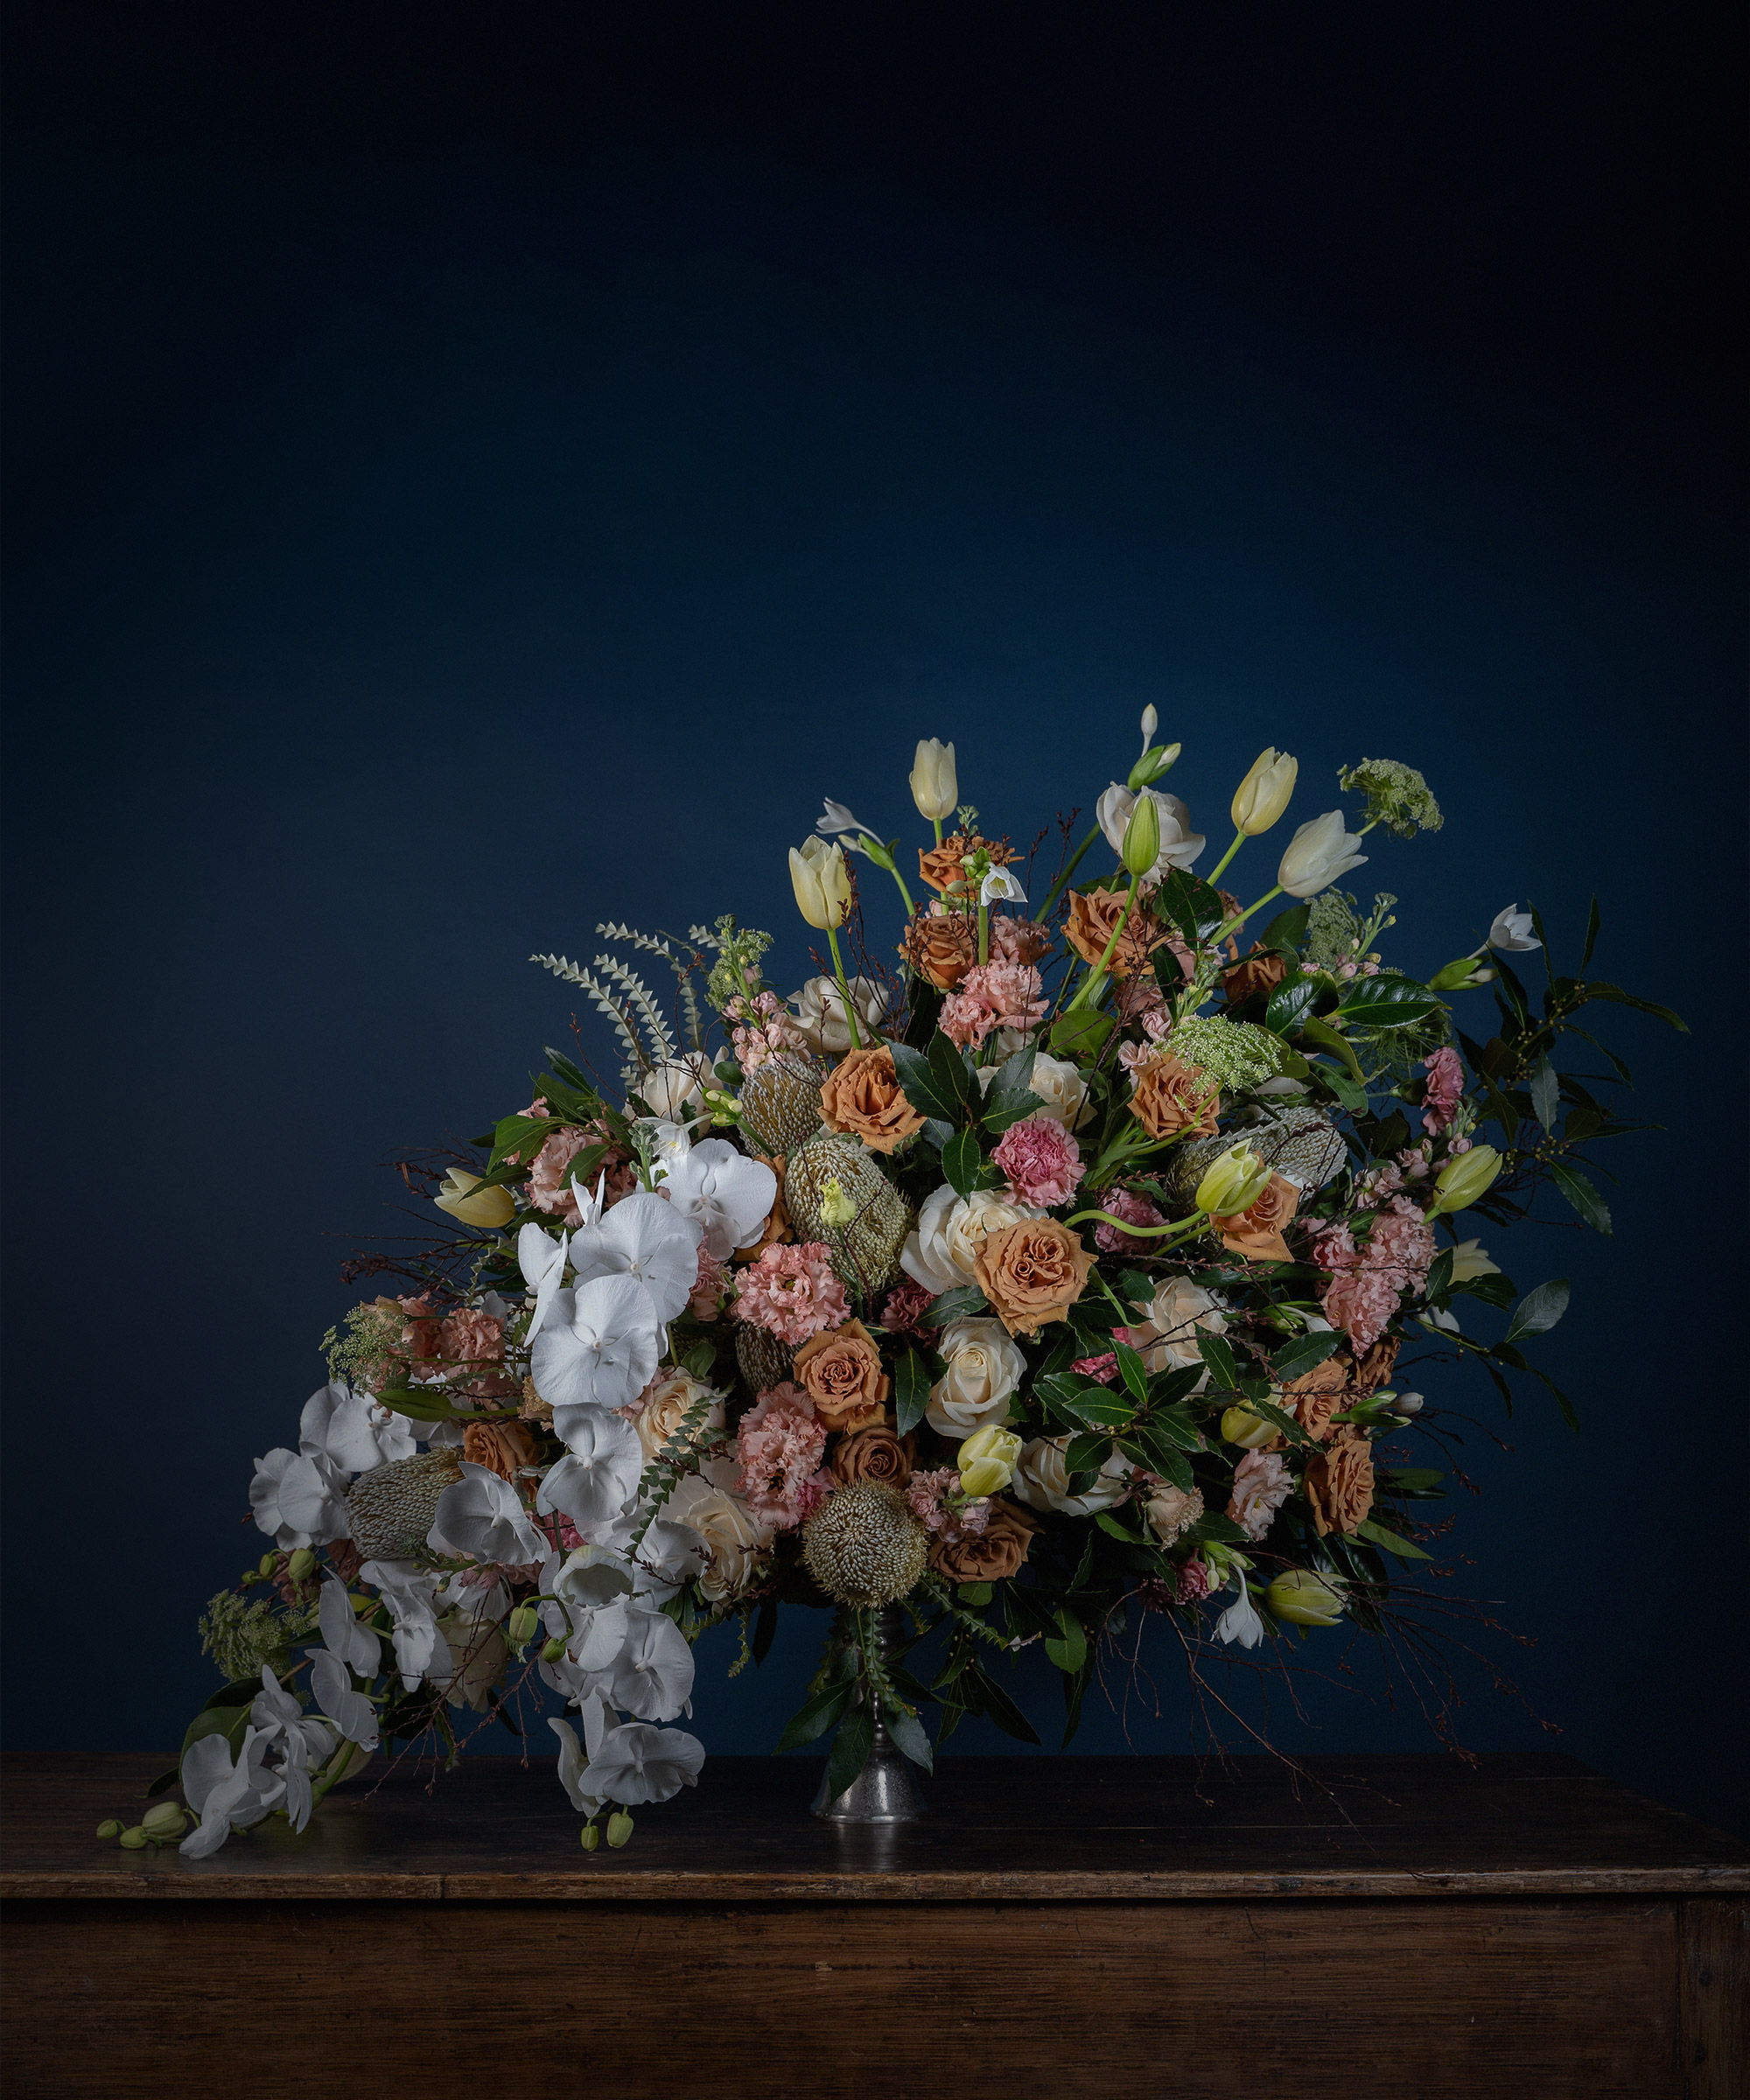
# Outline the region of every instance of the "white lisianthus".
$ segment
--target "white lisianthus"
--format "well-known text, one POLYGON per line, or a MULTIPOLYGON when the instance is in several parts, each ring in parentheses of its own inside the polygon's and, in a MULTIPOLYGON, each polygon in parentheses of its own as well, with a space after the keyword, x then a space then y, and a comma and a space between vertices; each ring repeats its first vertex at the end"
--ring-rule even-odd
MULTIPOLYGON (((844 1000, 836 980, 825 976, 808 980, 792 998, 797 1026, 809 1046, 818 1054, 841 1055, 851 1046, 844 1000)), ((876 1035, 887 1011, 887 993, 872 979, 858 976, 847 981, 852 1007, 865 1047, 876 1035)))
POLYGON ((1332 811, 1302 824, 1293 835, 1278 866, 1278 887, 1297 898, 1308 899, 1354 868, 1365 864, 1368 857, 1355 850, 1361 843, 1360 835, 1348 834, 1342 812, 1332 811))
MULTIPOLYGON (((1130 1346, 1137 1349, 1150 1373, 1191 1367, 1200 1362, 1199 1332, 1218 1336, 1225 1332, 1225 1315, 1219 1300, 1206 1289, 1181 1276, 1163 1282, 1151 1303, 1145 1321, 1129 1329, 1130 1346)), ((1194 1390, 1202 1390, 1204 1381, 1194 1390)))
POLYGON ((1026 1371, 1026 1359, 999 1320, 974 1316, 953 1321, 942 1331, 939 1348, 948 1362, 944 1376, 931 1390, 926 1418, 932 1428, 952 1442, 965 1438, 982 1427, 1001 1424, 1008 1413, 1010 1396, 1016 1391, 1026 1371))
POLYGON ((1115 853, 1122 858, 1125 836, 1139 794, 1147 796, 1155 806, 1158 833, 1158 849, 1152 868, 1138 878, 1142 886, 1154 886, 1174 867, 1189 871, 1207 843, 1205 836, 1192 831, 1187 805, 1178 796, 1149 787, 1137 791, 1114 782, 1098 799, 1096 814, 1102 830, 1115 853))
POLYGON ((556 1411, 581 1405, 615 1408, 627 1404, 648 1382, 661 1354, 662 1322, 650 1292, 643 1282, 630 1274, 597 1275, 555 1297, 552 1314, 531 1349, 531 1370, 537 1392, 556 1411))
POLYGON ((659 1321, 672 1321, 685 1307, 698 1270, 698 1248, 704 1229, 698 1219, 682 1213, 672 1200, 642 1189, 632 1192, 604 1214, 584 1215, 571 1239, 570 1255, 579 1284, 603 1276, 624 1274, 637 1278, 647 1287, 659 1321))
POLYGON ((1533 935, 1534 922, 1530 913, 1518 913, 1516 904, 1510 904, 1496 915, 1491 926, 1488 946, 1508 953, 1529 952, 1541 948, 1543 943, 1533 935))
POLYGON ((995 1191, 983 1189, 964 1199, 949 1185, 943 1184, 928 1198, 900 1255, 900 1266, 912 1278, 936 1295, 976 1281, 975 1266, 977 1250, 988 1235, 1028 1218, 1043 1218, 1047 1213, 1035 1207, 1012 1205, 1003 1200, 995 1191))
MULTIPOLYGON (((697 1222, 705 1248, 720 1262, 728 1262, 734 1250, 751 1242, 769 1215, 777 1194, 777 1179, 772 1168, 740 1152, 725 1139, 710 1138, 668 1159, 662 1186, 669 1201, 682 1216, 697 1222)), ((648 1381, 649 1370, 626 1401, 648 1381)))
POLYGON ((1115 1505, 1124 1494, 1130 1465, 1114 1446, 1101 1467, 1096 1483, 1082 1494, 1070 1494, 1065 1456, 1070 1438, 1062 1436, 1053 1438, 1035 1438, 1024 1446, 1016 1463, 1011 1492, 1032 1508, 1087 1517, 1115 1505))

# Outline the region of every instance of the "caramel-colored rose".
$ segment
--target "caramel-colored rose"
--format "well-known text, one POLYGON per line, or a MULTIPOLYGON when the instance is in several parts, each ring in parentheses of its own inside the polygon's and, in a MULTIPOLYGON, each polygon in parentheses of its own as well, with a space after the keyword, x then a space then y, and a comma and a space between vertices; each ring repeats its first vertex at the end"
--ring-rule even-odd
POLYGON ((899 1086, 892 1048, 879 1045, 850 1051, 830 1074, 820 1090, 822 1120, 830 1130, 858 1137, 869 1149, 888 1154, 922 1129, 926 1118, 914 1109, 899 1086))
POLYGON ((982 1534, 965 1533, 950 1544, 939 1539, 929 1548, 928 1563, 932 1570, 957 1583, 990 1582, 1012 1578, 1026 1559, 1032 1536, 1039 1527, 1037 1520, 1012 1503, 998 1500, 990 1505, 985 1530, 982 1534))
POLYGON ((519 1417, 525 1421, 535 1421, 550 1430, 552 1425, 552 1405, 541 1398, 531 1376, 525 1376, 522 1382, 521 1404, 518 1410, 519 1417))
POLYGON ((1223 975, 1221 986, 1228 1003, 1237 1005, 1257 991, 1268 995, 1284 981, 1288 965, 1281 956, 1256 945, 1246 958, 1223 975))
POLYGON ((1065 1319, 1068 1307, 1080 1298, 1095 1260, 1068 1228, 1057 1221, 1026 1219, 986 1236, 977 1249, 974 1271, 980 1288, 1010 1334, 1036 1333, 1043 1324, 1065 1319))
POLYGON ((814 1403, 817 1416, 832 1431, 844 1432, 871 1426, 884 1419, 884 1410, 891 1391, 891 1379, 882 1371, 879 1348, 862 1322, 854 1319, 812 1336, 796 1351, 792 1369, 814 1403))
POLYGON ((467 1462, 480 1466, 508 1481, 513 1480, 518 1468, 532 1466, 536 1463, 536 1451, 532 1436, 521 1422, 471 1422, 464 1428, 462 1456, 467 1462))
POLYGON ((968 855, 982 848, 992 865, 1005 865, 1018 858, 1004 841, 990 841, 976 834, 955 833, 931 850, 919 850, 920 873, 922 880, 939 893, 946 895, 963 880, 963 863, 968 855))
POLYGON ((915 1459, 915 1433, 909 1432, 902 1438, 884 1426, 866 1428, 837 1438, 830 1462, 832 1473, 840 1486, 850 1487, 869 1482, 882 1482, 903 1488, 910 1479, 915 1459))
POLYGON ((784 1194, 784 1177, 787 1162, 782 1154, 769 1156, 756 1152, 751 1155, 772 1169, 777 1182, 773 1205, 758 1236, 748 1243, 733 1250, 732 1259, 737 1262, 754 1261, 768 1245, 793 1241, 794 1232, 784 1194))
POLYGON ((926 913, 910 921, 901 948, 913 968, 934 987, 942 991, 952 990, 977 960, 976 927, 968 915, 952 912, 942 914, 926 913))
POLYGON ((1321 1441, 1331 1432, 1331 1416, 1343 1407, 1351 1366, 1346 1357, 1335 1354, 1283 1388, 1282 1404, 1310 1437, 1321 1441))
POLYGON ((1284 1237, 1284 1230, 1295 1214, 1299 1192, 1295 1184, 1274 1173, 1269 1184, 1246 1212, 1230 1216, 1218 1216, 1213 1219, 1224 1247, 1248 1260, 1290 1261, 1293 1258, 1284 1237))
POLYGON ((1166 1052, 1150 1060, 1137 1074, 1130 1109, 1151 1137, 1159 1140, 1181 1135, 1212 1135, 1216 1131, 1221 1097, 1214 1082, 1204 1076, 1200 1067, 1186 1065, 1166 1052))
MULTIPOLYGON (((1071 947, 1091 966, 1098 966, 1124 909, 1127 892, 1121 890, 1072 891, 1066 936, 1071 947)), ((1131 913, 1122 936, 1106 966, 1108 975, 1121 981, 1144 968, 1152 951, 1167 942, 1167 930, 1159 925, 1144 900, 1131 913)))
POLYGON ((1362 1356, 1353 1372, 1352 1382, 1362 1396, 1370 1396, 1384 1387, 1390 1379, 1402 1344, 1398 1338, 1381 1338, 1362 1356))
POLYGON ((1375 1483, 1370 1442, 1364 1433, 1348 1424, 1341 1427, 1331 1446, 1307 1464, 1304 1487, 1319 1535, 1324 1536, 1334 1530, 1350 1534, 1368 1517, 1373 1503, 1375 1483))

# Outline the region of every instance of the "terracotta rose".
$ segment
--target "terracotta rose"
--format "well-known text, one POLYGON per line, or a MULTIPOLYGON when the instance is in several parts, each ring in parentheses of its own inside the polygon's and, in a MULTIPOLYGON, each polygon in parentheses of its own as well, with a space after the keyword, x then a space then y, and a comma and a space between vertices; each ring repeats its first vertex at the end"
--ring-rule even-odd
POLYGON ((1213 1219, 1224 1247, 1248 1260, 1292 1261, 1293 1257, 1282 1234, 1295 1214, 1299 1192, 1295 1184, 1275 1173, 1269 1184, 1246 1212, 1231 1216, 1218 1216, 1213 1219))
POLYGON ((1342 1426, 1330 1446, 1308 1463, 1305 1476, 1305 1489, 1318 1533, 1322 1536, 1334 1530, 1350 1534, 1368 1517, 1373 1503, 1375 1481, 1370 1442, 1364 1433, 1348 1424, 1342 1426))
POLYGON ((752 1156, 772 1169, 778 1182, 772 1208, 757 1237, 746 1245, 734 1250, 732 1259, 738 1262, 753 1261, 769 1245, 790 1242, 794 1235, 785 1198, 783 1183, 787 1161, 782 1154, 769 1156, 756 1152, 752 1156))
POLYGON ((1256 992, 1269 994, 1284 982, 1288 965, 1281 956, 1256 945, 1245 959, 1223 975, 1221 987, 1228 1004, 1237 1005, 1256 992))
POLYGON ((944 991, 952 990, 977 960, 976 929, 970 916, 952 913, 920 914, 909 922, 902 948, 913 967, 935 989, 944 991))
POLYGON ((1038 1521, 1012 1503, 998 1500, 990 1505, 985 1530, 982 1534, 964 1533, 950 1544, 939 1539, 932 1544, 928 1558, 931 1569, 958 1583, 992 1582, 1012 1578, 1026 1559, 1032 1537, 1038 1528, 1038 1521))
POLYGON ((811 1336, 795 1353, 792 1372, 812 1400, 817 1415, 831 1431, 851 1431, 881 1423, 892 1382, 882 1370, 878 1346, 861 1322, 854 1319, 811 1336))
POLYGON ((915 1456, 915 1433, 909 1432, 902 1438, 884 1426, 868 1428, 838 1438, 830 1461, 832 1474, 841 1486, 848 1487, 867 1482, 883 1482, 903 1488, 911 1477, 915 1456))
POLYGON ((978 1245, 975 1264, 976 1281, 1010 1334, 1034 1333, 1046 1322, 1061 1320, 1082 1293, 1095 1259, 1067 1226, 1056 1221, 1026 1219, 988 1235, 978 1245))
POLYGON ((1343 1407, 1351 1363, 1341 1354, 1329 1358, 1282 1389, 1282 1404, 1310 1437, 1321 1441, 1331 1433, 1331 1416, 1343 1407))
MULTIPOLYGON (((1127 892, 1121 890, 1072 891, 1066 936, 1070 945, 1091 966, 1097 966, 1124 908, 1127 892)), ((1155 920, 1146 901, 1139 900, 1106 967, 1109 976, 1124 980, 1144 967, 1152 950, 1168 942, 1168 931, 1155 920)))
POLYGON ((520 1422, 496 1421, 468 1423, 463 1432, 462 1457, 468 1462, 480 1466, 510 1482, 518 1468, 535 1466, 537 1455, 533 1438, 520 1422))
POLYGON ((1396 1338, 1381 1338, 1361 1358, 1354 1371, 1353 1382, 1362 1396, 1369 1396, 1383 1388, 1390 1381, 1403 1343, 1396 1338))
POLYGON ((920 849, 919 860, 920 878, 939 893, 945 895, 963 879, 963 862, 969 854, 982 848, 993 865, 1005 865, 1018 858, 1004 841, 992 842, 976 834, 954 833, 931 850, 920 849))
POLYGON ((823 1122, 833 1130, 858 1137, 870 1150, 888 1153, 922 1129, 926 1118, 914 1108, 899 1086, 892 1051, 886 1045, 850 1050, 830 1074, 820 1090, 823 1122))
POLYGON ((1200 1068, 1186 1065, 1166 1052, 1144 1064, 1137 1073, 1130 1109, 1151 1137, 1160 1140, 1180 1135, 1213 1135, 1216 1131, 1221 1097, 1214 1082, 1203 1076, 1200 1068))

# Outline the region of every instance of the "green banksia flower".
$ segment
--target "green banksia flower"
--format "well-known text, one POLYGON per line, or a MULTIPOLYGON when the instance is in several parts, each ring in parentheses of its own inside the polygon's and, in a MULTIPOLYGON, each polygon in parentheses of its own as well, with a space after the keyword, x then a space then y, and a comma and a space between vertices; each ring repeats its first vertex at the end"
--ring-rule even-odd
POLYGON ((462 1479, 459 1452, 455 1447, 443 1447, 408 1459, 392 1461, 358 1476, 345 1495, 353 1544, 364 1560, 404 1558, 424 1546, 444 1490, 462 1479))
POLYGON ((825 1067, 808 1058, 780 1054, 763 1060, 744 1080, 739 1103, 743 1130, 756 1150, 768 1156, 791 1155, 819 1130, 822 1122, 821 1088, 828 1075, 825 1067))
POLYGON ((928 1562, 928 1534, 911 1511, 901 1491, 888 1483, 864 1483, 836 1492, 807 1522, 802 1532, 802 1559, 819 1586, 836 1602, 856 1609, 888 1605, 906 1595, 923 1577, 928 1562))
POLYGON ((799 1240, 826 1242, 836 1273, 846 1282, 872 1296, 891 1286, 900 1276, 900 1254, 914 1222, 913 1210, 858 1140, 824 1131, 802 1146, 790 1159, 784 1182, 785 1200, 799 1240), (854 1207, 850 1222, 841 1226, 829 1223, 830 1183, 854 1207))
POLYGON ((746 1320, 736 1323, 734 1350, 740 1376, 753 1396, 770 1390, 793 1376, 794 1350, 768 1330, 746 1320))

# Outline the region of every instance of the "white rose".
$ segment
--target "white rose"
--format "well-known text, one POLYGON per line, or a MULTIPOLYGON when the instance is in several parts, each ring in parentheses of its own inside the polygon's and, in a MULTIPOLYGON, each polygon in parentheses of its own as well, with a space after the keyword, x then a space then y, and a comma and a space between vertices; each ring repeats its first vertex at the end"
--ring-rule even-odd
MULTIPOLYGON (((818 1053, 841 1054, 850 1048, 850 1037, 840 990, 832 977, 818 976, 808 981, 793 998, 798 1027, 810 1046, 818 1053)), ((887 993, 875 980, 856 976, 847 982, 864 1047, 872 1046, 887 1006, 887 993)))
MULTIPOLYGON (((634 1424, 646 1463, 654 1459, 679 1429, 683 1418, 708 1390, 684 1370, 676 1369, 658 1376, 634 1424)), ((696 1445, 708 1440, 725 1425, 722 1398, 717 1398, 693 1438, 696 1445)))
MULTIPOLYGON (((1191 831, 1188 808, 1180 798, 1159 789, 1145 788, 1140 791, 1155 803, 1158 826, 1159 850, 1153 866, 1139 879, 1141 886, 1152 887, 1174 867, 1188 871, 1205 846, 1206 836, 1191 831)), ((1124 839, 1139 793, 1115 782, 1097 799, 1096 818, 1113 851, 1122 856, 1124 839)))
POLYGON ((1096 1484, 1083 1494, 1070 1494, 1068 1490, 1068 1477, 1064 1462, 1069 1438, 1036 1438, 1025 1446, 1016 1465, 1011 1492, 1032 1507, 1086 1516, 1115 1505, 1124 1494, 1130 1464, 1114 1447, 1101 1468, 1096 1484))
POLYGON ((732 1599, 748 1584, 772 1534, 757 1522, 743 1499, 693 1474, 682 1481, 664 1505, 662 1515, 667 1521, 690 1528, 703 1541, 710 1559, 699 1582, 703 1593, 713 1602, 732 1599))
POLYGON ((1032 1090, 1044 1105, 1044 1114, 1072 1132, 1085 1124, 1096 1113, 1088 1100, 1086 1079, 1074 1064, 1041 1052, 1035 1056, 1030 1082, 1032 1090))
POLYGON ((704 1052, 695 1052, 662 1062, 638 1083, 638 1092, 655 1119, 679 1124, 696 1122, 704 1112, 704 1088, 716 1083, 710 1058, 704 1052))
MULTIPOLYGON (((1217 1336, 1225 1331, 1225 1317, 1218 1300, 1208 1291, 1181 1277, 1170 1279, 1159 1288, 1151 1304, 1146 1322, 1129 1330, 1130 1341, 1151 1372, 1194 1366, 1201 1361, 1197 1339, 1199 1330, 1217 1336)), ((1202 1390, 1208 1374, 1194 1390, 1202 1390)))
POLYGON ((933 1387, 926 1417, 932 1428, 951 1441, 960 1441, 986 1424, 1000 1424, 1007 1416, 1010 1396, 1017 1390, 1026 1368, 1025 1357, 999 1320, 974 1317, 953 1321, 943 1330, 941 1347, 948 1366, 944 1377, 933 1387))
POLYGON ((974 1282, 976 1252, 986 1236, 1026 1218, 1042 1218, 1047 1214, 1040 1208, 1007 1204, 992 1190, 976 1191, 970 1198, 961 1198, 951 1186, 944 1184, 928 1198, 900 1258, 905 1272, 935 1295, 974 1282))

